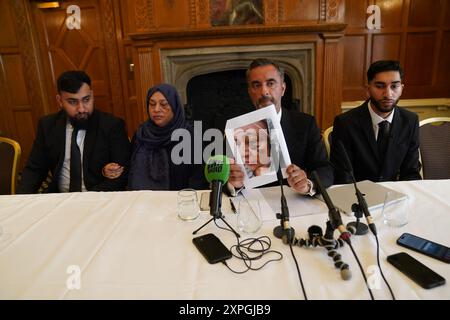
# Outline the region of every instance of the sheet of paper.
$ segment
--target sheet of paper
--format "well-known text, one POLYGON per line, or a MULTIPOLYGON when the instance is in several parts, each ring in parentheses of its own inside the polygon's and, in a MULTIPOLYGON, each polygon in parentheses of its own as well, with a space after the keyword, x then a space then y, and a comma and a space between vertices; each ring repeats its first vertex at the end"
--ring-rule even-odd
MULTIPOLYGON (((275 187, 254 189, 242 189, 242 196, 248 199, 256 199, 260 200, 261 214, 263 221, 268 221, 276 219, 276 213, 281 213, 281 194, 280 187, 275 187)), ((294 217, 301 216, 327 213, 328 210, 325 204, 320 200, 306 196, 300 195, 285 185, 284 192, 289 209, 290 208, 295 208, 295 210, 289 210, 290 217, 294 217)), ((234 201, 239 201, 239 196, 238 198, 234 201)))

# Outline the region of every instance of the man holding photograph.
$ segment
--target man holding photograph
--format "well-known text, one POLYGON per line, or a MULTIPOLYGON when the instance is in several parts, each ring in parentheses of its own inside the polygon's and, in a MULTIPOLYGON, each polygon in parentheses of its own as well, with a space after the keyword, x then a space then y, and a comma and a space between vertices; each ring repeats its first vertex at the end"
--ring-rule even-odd
MULTIPOLYGON (((314 183, 308 178, 311 172, 316 170, 325 187, 331 186, 333 179, 333 171, 327 160, 325 147, 318 127, 313 116, 293 110, 288 110, 281 107, 281 99, 284 94, 286 87, 284 80, 284 70, 274 62, 268 59, 256 59, 251 63, 247 73, 248 93, 255 107, 259 109, 266 107, 273 104, 275 106, 286 142, 292 164, 287 167, 286 172, 288 176, 287 181, 290 187, 300 194, 313 196, 315 193, 314 183)), ((228 181, 230 185, 236 189, 243 188, 244 173, 239 165, 235 164, 232 160, 230 176, 228 181)))

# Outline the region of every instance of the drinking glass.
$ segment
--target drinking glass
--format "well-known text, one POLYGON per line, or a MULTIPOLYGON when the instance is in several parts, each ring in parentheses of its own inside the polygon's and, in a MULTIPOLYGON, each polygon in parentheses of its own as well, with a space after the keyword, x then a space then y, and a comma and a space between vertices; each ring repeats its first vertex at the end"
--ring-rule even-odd
POLYGON ((180 219, 185 220, 194 220, 199 216, 200 212, 196 190, 192 189, 183 189, 178 192, 177 200, 178 208, 178 215, 180 219))
POLYGON ((400 227, 405 225, 408 223, 409 205, 409 198, 406 196, 400 199, 396 196, 396 192, 389 191, 386 194, 383 206, 382 213, 383 218, 385 224, 394 227, 400 227))
POLYGON ((261 212, 260 204, 259 200, 252 200, 243 198, 239 202, 237 214, 237 226, 239 230, 245 233, 255 233, 261 228, 262 224, 261 212))

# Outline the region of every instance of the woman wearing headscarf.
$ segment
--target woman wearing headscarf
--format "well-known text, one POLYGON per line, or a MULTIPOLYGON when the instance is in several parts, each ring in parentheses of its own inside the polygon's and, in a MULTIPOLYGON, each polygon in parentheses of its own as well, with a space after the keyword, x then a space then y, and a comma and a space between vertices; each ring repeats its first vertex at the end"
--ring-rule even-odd
POLYGON ((172 149, 179 141, 171 141, 172 133, 177 129, 184 129, 188 130, 193 138, 192 126, 185 119, 184 111, 177 89, 168 84, 160 84, 149 89, 147 95, 146 102, 149 119, 139 127, 132 140, 132 151, 128 184, 128 190, 178 190, 189 187, 196 188, 200 188, 207 187, 206 181, 202 175, 202 165, 186 164, 175 164, 171 156, 172 149))

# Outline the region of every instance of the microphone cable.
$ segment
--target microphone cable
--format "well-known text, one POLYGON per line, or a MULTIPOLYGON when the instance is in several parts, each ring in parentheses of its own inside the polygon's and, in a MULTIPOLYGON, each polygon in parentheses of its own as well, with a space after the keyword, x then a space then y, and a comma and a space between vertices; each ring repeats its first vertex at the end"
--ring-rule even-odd
POLYGON ((292 248, 292 244, 290 240, 289 243, 289 245, 292 257, 293 257, 296 267, 298 275, 302 290, 305 300, 308 300, 307 295, 306 293, 304 284, 302 278, 300 270, 299 265, 296 258, 292 248))
POLYGON ((238 274, 242 274, 252 270, 256 271, 261 269, 269 263, 282 260, 283 256, 281 252, 274 250, 270 250, 271 246, 271 239, 267 236, 263 236, 256 238, 249 238, 241 240, 234 234, 232 230, 218 225, 216 221, 215 222, 216 226, 221 229, 231 232, 235 235, 237 243, 236 245, 231 246, 230 251, 234 257, 244 262, 246 269, 241 271, 234 270, 225 261, 221 261, 228 269, 234 273, 238 274), (261 266, 257 267, 252 267, 252 261, 261 260, 265 255, 274 253, 279 256, 276 258, 270 259, 264 262, 261 266))
POLYGON ((368 281, 362 266, 358 257, 354 249, 352 244, 351 243, 347 243, 349 246, 357 262, 362 274, 366 284, 366 286, 369 292, 371 299, 371 300, 375 300, 371 289, 368 283, 368 281))
POLYGON ((396 299, 392 290, 390 286, 383 273, 380 262, 379 255, 379 251, 380 247, 379 242, 377 235, 375 235, 376 242, 377 246, 377 261, 378 267, 380 271, 382 277, 389 290, 392 297, 392 300, 396 300, 396 299))
POLYGON ((379 247, 380 249, 375 223, 373 222, 368 209, 367 204, 364 199, 364 195, 359 191, 353 171, 353 167, 344 145, 341 140, 337 140, 336 142, 338 145, 342 154, 345 164, 338 167, 337 169, 330 160, 330 163, 334 169, 341 170, 345 172, 350 175, 352 182, 354 186, 359 205, 360 205, 368 222, 369 229, 371 230, 376 240, 377 248, 376 253, 377 259, 377 263, 383 280, 387 286, 391 294, 393 300, 396 300, 393 292, 388 282, 383 273, 380 262, 379 253, 379 247), (367 219, 369 215, 370 219, 367 219), (372 221, 372 225, 370 222, 372 221))
MULTIPOLYGON (((231 247, 230 250, 233 256, 243 261, 247 268, 246 270, 240 271, 233 270, 225 261, 221 261, 228 269, 234 273, 238 274, 242 274, 250 270, 259 270, 269 263, 275 261, 280 261, 283 257, 282 253, 278 251, 274 250, 269 250, 271 246, 271 239, 267 236, 263 236, 256 238, 250 238, 240 241, 237 236, 236 239, 238 244, 231 247), (270 253, 275 253, 279 255, 279 259, 271 259, 267 261, 261 266, 257 268, 251 267, 252 261, 261 259, 265 255, 270 253), (258 255, 251 257, 242 250, 244 249, 252 253, 257 253, 258 255), (252 246, 254 243, 258 243, 261 245, 261 249, 253 249, 252 246), (239 254, 237 255, 233 252, 233 248, 239 254), (264 244, 268 246, 265 249, 264 244)), ((305 300, 308 300, 305 288, 301 274, 298 262, 296 258, 293 250, 291 241, 288 241, 291 253, 295 263, 297 272, 305 300)), ((233 231, 224 227, 219 226, 215 220, 214 222, 218 228, 231 232, 233 231)))

